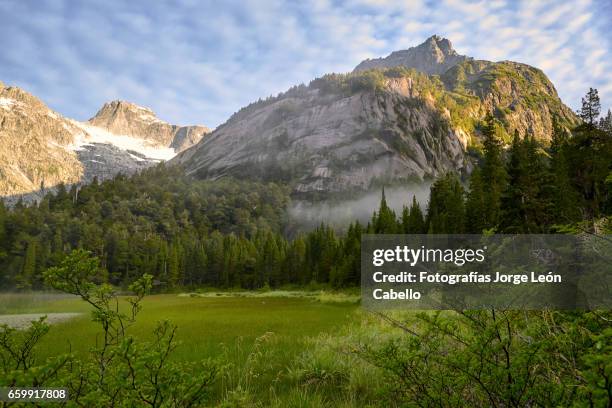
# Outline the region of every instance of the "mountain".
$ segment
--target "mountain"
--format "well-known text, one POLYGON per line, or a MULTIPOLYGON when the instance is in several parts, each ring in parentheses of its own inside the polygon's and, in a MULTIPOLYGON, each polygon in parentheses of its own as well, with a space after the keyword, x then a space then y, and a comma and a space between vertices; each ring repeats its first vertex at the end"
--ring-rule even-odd
POLYGON ((109 103, 105 103, 93 118, 88 120, 89 124, 105 129, 112 133, 134 137, 143 139, 158 147, 169 147, 178 152, 183 150, 200 141, 204 134, 211 132, 208 128, 201 126, 179 126, 170 124, 159 119, 152 110, 128 102, 116 100, 109 103))
POLYGON ((200 140, 207 130, 204 126, 183 127, 169 124, 157 119, 151 111, 125 102, 113 102, 106 104, 90 122, 79 122, 65 117, 47 107, 40 99, 17 87, 8 87, 0 82, 0 197, 35 199, 47 190, 61 183, 70 184, 91 182, 95 178, 102 180, 120 173, 129 174, 173 157, 177 152, 190 146, 200 140), (110 114, 114 105, 116 114, 110 114), (135 118, 133 112, 141 116, 135 118))
POLYGON ((171 162, 183 165, 188 173, 201 178, 216 178, 228 175, 237 177, 287 182, 292 187, 294 196, 310 198, 349 195, 381 185, 404 184, 432 179, 450 170, 469 174, 472 165, 469 151, 481 149, 480 129, 487 114, 495 116, 499 136, 508 142, 516 129, 523 135, 529 133, 540 139, 550 139, 554 117, 561 126, 573 126, 579 122, 572 111, 561 102, 554 87, 542 71, 524 64, 507 61, 498 62, 482 61, 458 55, 448 40, 433 36, 417 47, 393 53, 388 58, 364 61, 350 74, 330 74, 314 80, 308 85, 296 86, 284 93, 252 104, 242 109, 198 144, 176 156, 171 162))
POLYGON ((435 35, 427 39, 422 45, 403 50, 394 52, 384 58, 368 59, 358 64, 354 71, 355 72, 363 71, 373 69, 381 69, 402 66, 408 68, 413 68, 421 72, 432 75, 435 74, 441 75, 451 67, 457 64, 472 59, 468 57, 460 55, 454 50, 450 41, 435 35))

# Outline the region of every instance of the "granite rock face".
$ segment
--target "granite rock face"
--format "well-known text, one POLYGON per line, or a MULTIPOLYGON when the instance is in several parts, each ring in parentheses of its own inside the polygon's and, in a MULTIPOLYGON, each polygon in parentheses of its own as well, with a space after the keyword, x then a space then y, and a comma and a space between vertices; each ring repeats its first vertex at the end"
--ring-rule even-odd
POLYGON ((216 178, 226 176, 285 182, 292 187, 294 196, 315 198, 364 192, 374 187, 430 180, 447 171, 470 173, 472 165, 467 150, 480 147, 480 127, 488 113, 494 116, 502 138, 509 141, 515 130, 546 141, 551 137, 553 117, 561 124, 570 127, 578 123, 575 114, 561 102, 553 85, 540 70, 520 63, 479 61, 456 53, 448 40, 433 36, 419 46, 392 54, 386 58, 363 61, 351 74, 331 74, 314 80, 307 86, 295 87, 280 95, 249 105, 238 112, 199 143, 176 156, 170 163, 181 163, 188 173, 203 178, 216 178))
POLYGON ((226 175, 288 182, 292 184, 295 194, 309 196, 319 193, 339 193, 367 190, 371 185, 402 181, 419 181, 437 176, 448 169, 464 169, 465 165, 463 148, 456 132, 443 124, 441 113, 423 101, 410 96, 412 92, 410 81, 405 80, 382 92, 359 92, 349 95, 339 95, 311 87, 301 91, 300 95, 283 97, 270 104, 243 112, 223 125, 198 145, 178 155, 171 162, 185 164, 188 172, 199 177, 216 178, 226 175))

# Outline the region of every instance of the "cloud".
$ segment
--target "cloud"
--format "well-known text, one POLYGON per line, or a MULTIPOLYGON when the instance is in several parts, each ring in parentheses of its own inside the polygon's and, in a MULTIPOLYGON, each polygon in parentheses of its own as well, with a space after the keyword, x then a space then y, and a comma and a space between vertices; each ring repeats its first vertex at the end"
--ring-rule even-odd
POLYGON ((511 59, 540 67, 549 75, 565 102, 575 109, 583 93, 591 86, 599 88, 604 108, 612 107, 612 45, 607 26, 612 17, 612 7, 606 2, 540 0, 494 0, 391 1, 387 0, 314 0, 307 2, 249 0, 160 2, 100 0, 79 3, 67 0, 40 2, 11 0, 0 2, 0 13, 3 17, 0 27, 0 81, 25 88, 65 115, 81 119, 89 118, 108 99, 124 99, 153 108, 162 119, 181 124, 200 123, 216 127, 244 105, 329 72, 349 71, 364 58, 384 56, 395 50, 415 46, 434 33, 447 36, 461 53, 484 59, 511 59))

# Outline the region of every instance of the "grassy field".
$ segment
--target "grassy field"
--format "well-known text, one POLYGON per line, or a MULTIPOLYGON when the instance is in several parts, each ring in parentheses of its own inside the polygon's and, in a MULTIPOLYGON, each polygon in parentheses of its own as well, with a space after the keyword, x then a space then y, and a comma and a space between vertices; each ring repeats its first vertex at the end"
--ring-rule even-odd
MULTIPOLYGON (((157 321, 168 320, 178 326, 178 339, 181 343, 175 353, 175 358, 184 360, 215 359, 224 366, 223 374, 216 385, 215 396, 216 401, 244 399, 241 393, 248 393, 251 400, 271 402, 290 392, 295 392, 288 380, 292 365, 302 357, 314 339, 336 332, 359 320, 361 314, 354 297, 344 295, 336 296, 323 293, 315 296, 297 292, 279 293, 272 292, 267 294, 235 294, 231 296, 211 294, 201 296, 169 295, 153 295, 146 298, 136 324, 129 329, 134 336, 145 339, 150 335, 157 321)), ((81 316, 68 321, 52 325, 50 332, 44 337, 38 349, 38 357, 43 358, 71 351, 77 354, 85 353, 96 344, 96 338, 100 333, 99 327, 90 320, 90 308, 82 300, 72 297, 63 296, 0 294, 0 314, 82 312, 81 316)), ((227 406, 241 406, 242 402, 237 404, 227 406)), ((304 399, 297 395, 296 400, 304 399)))

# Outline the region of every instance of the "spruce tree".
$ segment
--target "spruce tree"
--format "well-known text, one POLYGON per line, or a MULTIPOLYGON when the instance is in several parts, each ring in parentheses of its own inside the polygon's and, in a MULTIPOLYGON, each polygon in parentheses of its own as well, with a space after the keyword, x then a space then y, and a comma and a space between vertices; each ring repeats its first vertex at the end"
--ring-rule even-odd
POLYGON ((423 212, 420 205, 416 199, 416 196, 413 195, 413 197, 409 212, 408 221, 407 225, 405 225, 405 232, 413 234, 423 234, 427 232, 425 226, 425 221, 423 212))
POLYGON ((580 219, 580 215, 581 198, 572 185, 570 177, 570 170, 568 167, 567 154, 569 135, 567 131, 559 126, 556 119, 553 124, 553 133, 550 148, 550 170, 552 177, 551 192, 553 223, 558 224, 566 224, 574 222, 580 219))
POLYGON ((500 228, 503 232, 512 233, 518 233, 523 231, 525 221, 525 205, 527 182, 527 172, 526 168, 527 164, 526 144, 521 140, 519 134, 515 133, 512 143, 510 147, 508 160, 506 168, 507 178, 507 186, 502 195, 502 206, 500 228))
POLYGON ((612 138, 612 110, 609 109, 606 116, 605 116, 600 119, 599 128, 610 137, 612 138))
POLYGON ((502 192, 506 189, 507 177, 504 165, 502 149, 502 142, 496 134, 496 125, 492 115, 487 115, 486 122, 482 130, 483 138, 484 155, 481 174, 484 187, 484 223, 486 228, 492 228, 497 226, 499 222, 502 192))
POLYGON ((578 114, 584 122, 584 123, 590 127, 595 127, 600 114, 601 107, 600 100, 597 89, 590 88, 586 95, 582 99, 582 106, 578 113, 578 114))
POLYGON ((436 181, 432 186, 430 192, 430 199, 428 207, 427 216, 428 233, 439 234, 459 234, 464 232, 465 218, 464 190, 458 177, 454 173, 449 173, 436 181))
POLYGON ((485 191, 483 183, 481 169, 477 166, 473 171, 470 177, 469 191, 467 195, 466 206, 466 232, 474 234, 479 234, 489 227, 487 223, 485 208, 485 191))
POLYGON ((383 187, 382 192, 381 199, 378 214, 377 212, 374 220, 373 218, 374 233, 381 234, 392 234, 400 232, 398 227, 397 218, 395 213, 388 205, 386 199, 384 188, 383 187))

